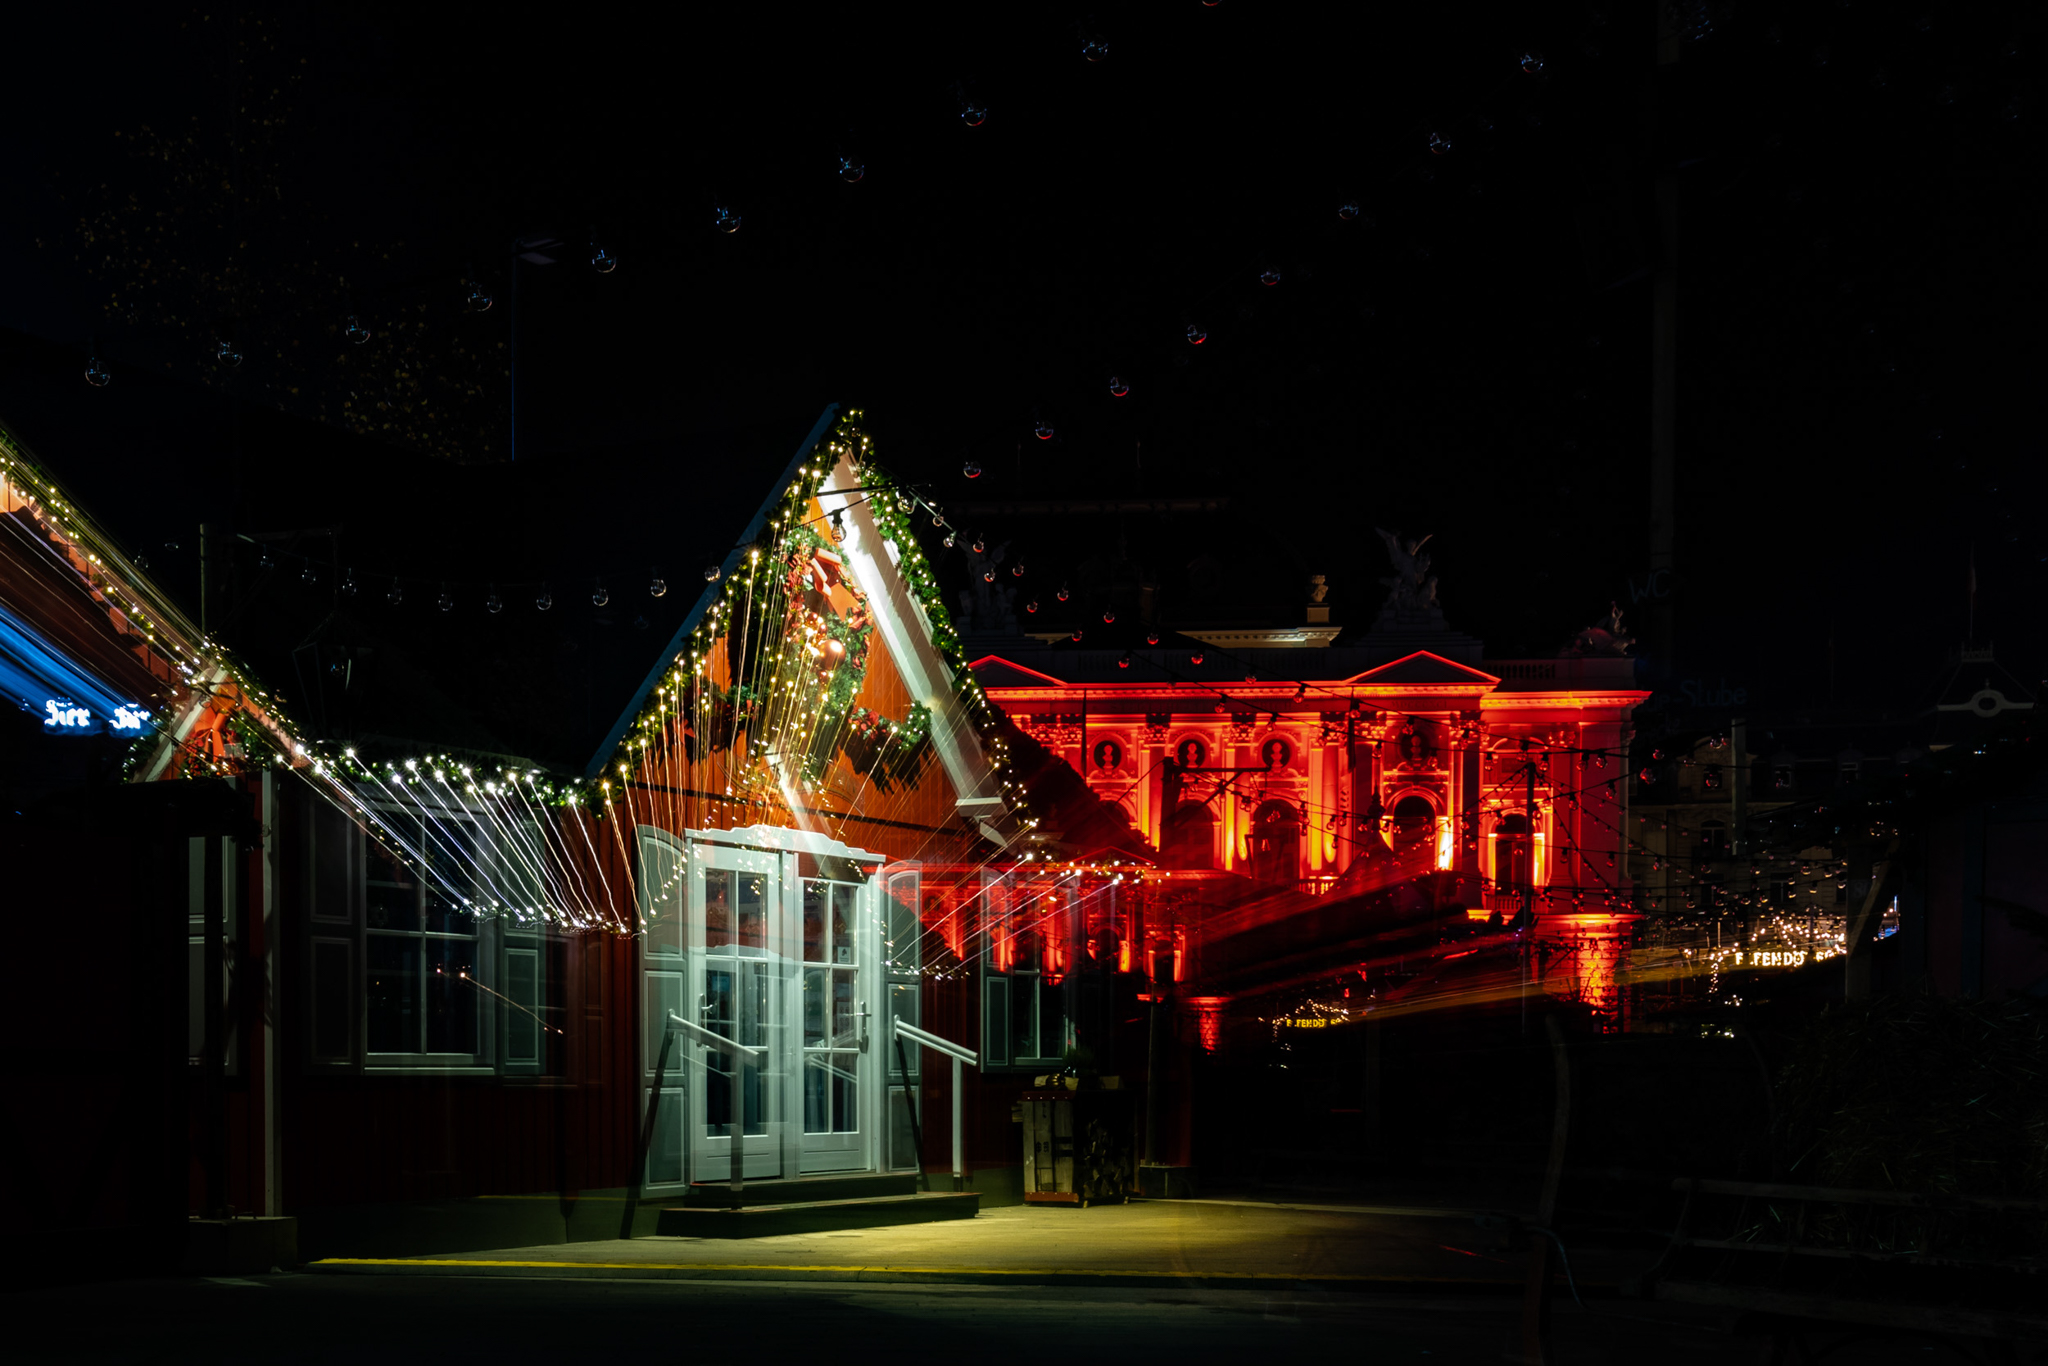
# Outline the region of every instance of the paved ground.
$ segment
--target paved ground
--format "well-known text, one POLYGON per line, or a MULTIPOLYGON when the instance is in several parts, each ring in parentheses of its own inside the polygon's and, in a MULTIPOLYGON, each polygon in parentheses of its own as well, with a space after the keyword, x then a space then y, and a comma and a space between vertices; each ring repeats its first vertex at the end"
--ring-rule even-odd
MULTIPOLYGON (((796 1361, 833 1363, 1007 1362, 1343 1362, 1350 1366, 1502 1362, 1515 1337, 1516 1305, 1506 1296, 1184 1288, 1165 1291, 1016 1285, 908 1285, 331 1275, 296 1274, 219 1280, 139 1281, 12 1292, 6 1296, 8 1361, 216 1366, 285 1362, 329 1366, 484 1363, 678 1362, 699 1366, 796 1361)), ((1709 1366, 1756 1359, 1757 1344, 1728 1338, 1706 1321, 1627 1305, 1587 1314, 1567 1304, 1558 1311, 1552 1349, 1555 1366, 1709 1366)), ((1953 1360, 1927 1344, 1893 1339, 1856 1345, 1832 1358, 1875 1366, 1953 1360)))
MULTIPOLYGON (((1322 1285, 1373 1284, 1474 1289, 1520 1286, 1522 1259, 1467 1215, 1447 1212, 1421 1218, 1396 1210, 1227 1202, 1156 1201, 1091 1208, 1020 1206, 987 1210, 974 1219, 876 1229, 735 1240, 661 1237, 494 1249, 431 1258, 321 1262, 310 1269, 334 1272, 479 1275, 895 1281, 1084 1284, 1322 1285)), ((1584 1289, 1612 1287, 1642 1261, 1589 1252, 1575 1269, 1584 1289)))

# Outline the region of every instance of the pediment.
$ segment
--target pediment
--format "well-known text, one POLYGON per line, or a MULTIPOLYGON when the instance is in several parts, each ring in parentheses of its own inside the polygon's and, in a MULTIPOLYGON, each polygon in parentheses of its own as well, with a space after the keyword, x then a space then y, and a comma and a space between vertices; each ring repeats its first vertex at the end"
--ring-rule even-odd
POLYGON ((1495 676, 1427 651, 1417 651, 1345 680, 1345 686, 1362 687, 1449 687, 1485 690, 1498 685, 1501 680, 1495 676))
POLYGON ((992 654, 973 661, 968 665, 984 688, 1010 688, 1065 687, 1065 681, 992 654))

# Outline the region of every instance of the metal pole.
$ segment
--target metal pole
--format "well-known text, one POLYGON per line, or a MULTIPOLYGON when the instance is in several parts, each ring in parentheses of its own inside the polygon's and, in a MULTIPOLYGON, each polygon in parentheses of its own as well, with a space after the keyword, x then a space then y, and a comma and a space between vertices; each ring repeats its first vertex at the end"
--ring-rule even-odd
POLYGON ((962 1061, 957 1055, 951 1058, 952 1092, 952 1148, 953 1190, 964 1190, 963 1138, 962 1127, 963 1099, 963 1084, 962 1061))
POLYGON ((219 1219, 227 1216, 227 1170, 224 1081, 226 1037, 226 1009, 223 838, 211 832, 201 837, 203 870, 202 883, 204 902, 204 1029, 202 1151, 206 1218, 219 1219))
MULTIPOLYGON (((1526 1034, 1528 1025, 1527 1017, 1528 991, 1532 968, 1533 941, 1537 838, 1535 798, 1536 771, 1533 757, 1525 763, 1525 817, 1527 845, 1523 871, 1522 905, 1523 963, 1521 990, 1521 1029, 1526 1034)), ((1526 754, 1529 742, 1525 740, 1521 743, 1526 754)))
POLYGON ((511 260, 509 370, 509 399, 508 462, 516 461, 518 343, 518 316, 520 272, 519 245, 515 242, 511 260))

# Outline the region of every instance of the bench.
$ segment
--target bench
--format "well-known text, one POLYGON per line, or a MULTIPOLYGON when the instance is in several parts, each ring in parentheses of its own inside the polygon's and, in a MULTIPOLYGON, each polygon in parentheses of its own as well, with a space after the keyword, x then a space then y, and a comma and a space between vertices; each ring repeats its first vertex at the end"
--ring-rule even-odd
POLYGON ((2048 1338, 2048 1201, 1683 1178, 1672 1185, 1685 1199, 1671 1242, 1638 1289, 1659 1301, 1737 1310, 1736 1331, 1769 1335, 1768 1360, 1813 1359, 1805 1338, 1828 1331, 1856 1336, 1908 1333, 1987 1343, 1991 1361, 2017 1361, 2011 1343, 2048 1338))

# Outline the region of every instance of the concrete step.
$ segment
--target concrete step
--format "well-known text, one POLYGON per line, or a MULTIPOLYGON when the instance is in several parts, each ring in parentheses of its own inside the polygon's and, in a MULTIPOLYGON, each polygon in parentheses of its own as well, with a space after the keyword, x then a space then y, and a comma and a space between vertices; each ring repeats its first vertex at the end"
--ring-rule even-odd
POLYGON ((979 1192, 916 1192, 905 1194, 727 1208, 663 1208, 655 1226, 658 1235, 732 1239, 833 1231, 974 1218, 978 1212, 979 1192))
MULTIPOLYGON (((788 1179, 750 1180, 744 1183, 742 1202, 745 1207, 798 1203, 809 1203, 912 1194, 918 1181, 914 1172, 830 1174, 788 1179)), ((684 1194, 683 1207, 695 1209, 723 1209, 732 1205, 730 1182, 695 1182, 684 1194)))

